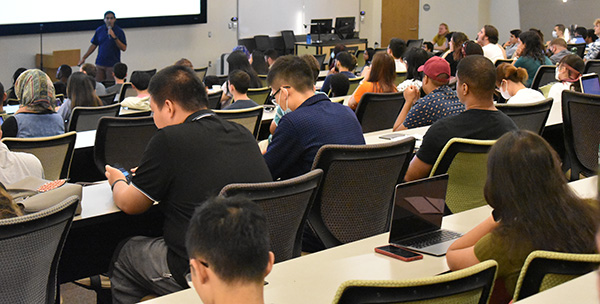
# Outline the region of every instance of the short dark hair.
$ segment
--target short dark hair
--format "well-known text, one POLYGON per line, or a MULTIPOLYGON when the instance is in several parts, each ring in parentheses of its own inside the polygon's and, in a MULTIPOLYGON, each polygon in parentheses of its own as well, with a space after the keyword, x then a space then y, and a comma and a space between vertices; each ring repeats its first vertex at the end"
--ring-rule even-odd
POLYGON ((470 41, 465 42, 463 47, 465 55, 465 56, 476 55, 483 55, 484 53, 482 48, 478 43, 468 40, 470 41))
POLYGON ((392 38, 389 43, 388 47, 391 51, 394 58, 398 59, 402 58, 406 50, 407 46, 405 41, 401 39, 397 38, 392 38))
POLYGON ((272 49, 269 49, 265 51, 265 56, 272 59, 272 60, 276 60, 279 56, 278 52, 276 50, 272 49))
POLYGON ((485 35, 488 37, 488 41, 493 44, 495 44, 498 42, 499 38, 499 34, 497 28, 492 25, 485 25, 484 28, 485 35))
POLYGON ((72 73, 72 69, 69 65, 65 64, 61 64, 59 68, 59 73, 58 78, 69 78, 72 73))
POLYGON ((351 71, 356 67, 357 61, 355 57, 346 51, 342 51, 336 55, 336 61, 340 62, 341 65, 351 71))
POLYGON ((556 38, 552 40, 549 45, 552 46, 556 45, 561 46, 565 48, 569 47, 568 46, 566 41, 562 38, 556 38))
POLYGON ((518 36, 523 32, 519 29, 514 29, 510 31, 510 34, 516 37, 516 38, 520 37, 518 36))
POLYGON ((332 75, 330 79, 331 91, 331 97, 343 96, 348 95, 349 86, 350 86, 349 80, 348 76, 342 73, 337 73, 332 75))
POLYGON ((495 89, 496 77, 496 69, 493 63, 487 58, 481 55, 470 55, 472 56, 467 56, 460 61, 457 67, 457 77, 461 83, 466 83, 474 94, 476 96, 483 98, 492 98, 495 89))
POLYGON ((303 60, 297 56, 287 55, 288 56, 279 57, 272 66, 267 77, 267 82, 271 85, 276 81, 281 81, 286 82, 298 91, 303 92, 313 89, 314 77, 313 73, 309 65, 303 60))
POLYGON ((14 85, 16 81, 21 74, 27 70, 26 68, 22 67, 21 67, 16 70, 15 71, 13 74, 13 85, 14 85))
POLYGON ((559 28, 557 29, 564 33, 566 28, 564 24, 557 24, 556 23, 555 27, 559 28))
POLYGON ((587 29, 587 38, 591 38, 594 42, 595 41, 599 38, 598 37, 595 33, 595 30, 593 29, 587 29))
POLYGON ((95 65, 91 63, 84 63, 81 67, 82 71, 86 73, 86 74, 95 78, 97 73, 97 69, 95 65))
POLYGON ((207 264, 220 279, 228 283, 242 282, 246 281, 262 283, 269 260, 270 242, 267 221, 263 211, 258 205, 248 199, 238 196, 230 198, 218 197, 209 199, 200 207, 196 209, 190 221, 186 236, 186 245, 188 256, 192 258, 200 258, 205 259, 207 264))
POLYGON ((116 19, 116 14, 112 11, 108 10, 110 11, 106 11, 104 14, 104 17, 105 19, 108 14, 112 14, 114 18, 115 17, 116 19))
POLYGON ((425 45, 426 49, 426 51, 433 52, 434 46, 433 48, 433 43, 432 43, 428 41, 424 42, 423 45, 425 45))
POLYGON ((575 29, 575 33, 579 35, 584 39, 587 37, 587 29, 584 27, 583 27, 580 26, 575 29))
POLYGON ((208 107, 208 99, 204 84, 189 67, 172 65, 160 70, 157 74, 153 76, 148 87, 149 93, 159 109, 162 109, 166 99, 168 99, 179 104, 184 109, 188 111, 196 111, 208 107))
POLYGON ((113 67, 113 71, 116 78, 120 79, 124 79, 127 75, 128 68, 126 64, 119 62, 120 63, 116 63, 113 67))
POLYGON ((236 91, 242 94, 246 94, 250 85, 250 77, 246 72, 239 70, 235 70, 230 73, 229 72, 228 79, 230 84, 233 85, 236 91))
POLYGON ((152 77, 149 73, 143 72, 137 71, 139 72, 135 72, 131 75, 131 79, 130 82, 134 85, 137 90, 145 90, 147 89, 152 77))

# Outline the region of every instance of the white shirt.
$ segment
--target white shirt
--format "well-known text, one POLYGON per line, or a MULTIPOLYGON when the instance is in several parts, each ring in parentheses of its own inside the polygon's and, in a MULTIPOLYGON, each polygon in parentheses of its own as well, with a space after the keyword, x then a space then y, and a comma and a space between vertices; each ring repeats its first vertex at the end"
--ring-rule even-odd
POLYGON ((572 83, 567 82, 563 83, 559 82, 552 85, 548 94, 548 98, 552 97, 554 99, 549 116, 549 117, 553 117, 557 115, 562 117, 562 92, 565 90, 570 90, 572 83))
POLYGON ((484 56, 494 62, 494 64, 497 59, 506 59, 501 47, 497 44, 494 44, 490 43, 485 46, 482 47, 484 54, 484 56))
POLYGON ((408 88, 410 86, 416 86, 419 90, 422 86, 422 81, 417 79, 407 79, 398 85, 397 88, 398 92, 402 92, 408 88))
POLYGON ((507 103, 512 104, 519 104, 536 102, 541 101, 545 99, 544 95, 540 92, 529 88, 525 88, 520 90, 513 96, 507 101, 507 103))
POLYGON ((395 61, 396 72, 406 72, 407 70, 406 64, 400 59, 394 59, 395 61))
POLYGON ((20 152, 11 152, 4 143, 0 142, 0 182, 6 186, 19 181, 26 177, 31 176, 42 178, 44 177, 43 169, 40 161, 32 154, 20 152))

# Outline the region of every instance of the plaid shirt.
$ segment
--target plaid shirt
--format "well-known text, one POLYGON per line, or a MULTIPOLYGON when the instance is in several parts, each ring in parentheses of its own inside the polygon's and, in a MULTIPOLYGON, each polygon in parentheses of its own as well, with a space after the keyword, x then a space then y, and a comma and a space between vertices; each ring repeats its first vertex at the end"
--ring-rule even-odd
POLYGON ((587 55, 585 57, 586 60, 593 59, 598 59, 600 54, 600 38, 597 39, 597 40, 590 45, 587 55))

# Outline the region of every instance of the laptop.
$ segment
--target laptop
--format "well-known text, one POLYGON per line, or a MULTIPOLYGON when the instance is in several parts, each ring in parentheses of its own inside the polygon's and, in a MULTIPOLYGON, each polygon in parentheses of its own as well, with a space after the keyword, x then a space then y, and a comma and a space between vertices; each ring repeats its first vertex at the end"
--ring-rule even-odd
POLYGON ((415 251, 436 256, 441 256, 445 255, 449 246, 458 238, 462 236, 462 234, 441 228, 445 207, 445 198, 448 181, 448 174, 436 176, 405 183, 396 186, 389 238, 389 243, 395 246, 406 248, 415 251))
POLYGON ((589 94, 600 95, 600 81, 599 77, 596 73, 592 73, 590 74, 586 74, 581 76, 580 81, 580 85, 583 93, 589 94))

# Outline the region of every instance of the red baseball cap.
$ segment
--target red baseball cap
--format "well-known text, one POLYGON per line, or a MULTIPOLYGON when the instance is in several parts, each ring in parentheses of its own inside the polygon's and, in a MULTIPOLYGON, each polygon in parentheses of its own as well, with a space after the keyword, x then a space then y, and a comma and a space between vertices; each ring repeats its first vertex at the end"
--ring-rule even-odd
POLYGON ((449 63, 445 59, 435 56, 426 61, 426 63, 418 68, 418 72, 422 72, 430 78, 437 81, 442 82, 449 82, 451 71, 449 63), (439 74, 445 74, 449 77, 445 79, 439 78, 439 74))

